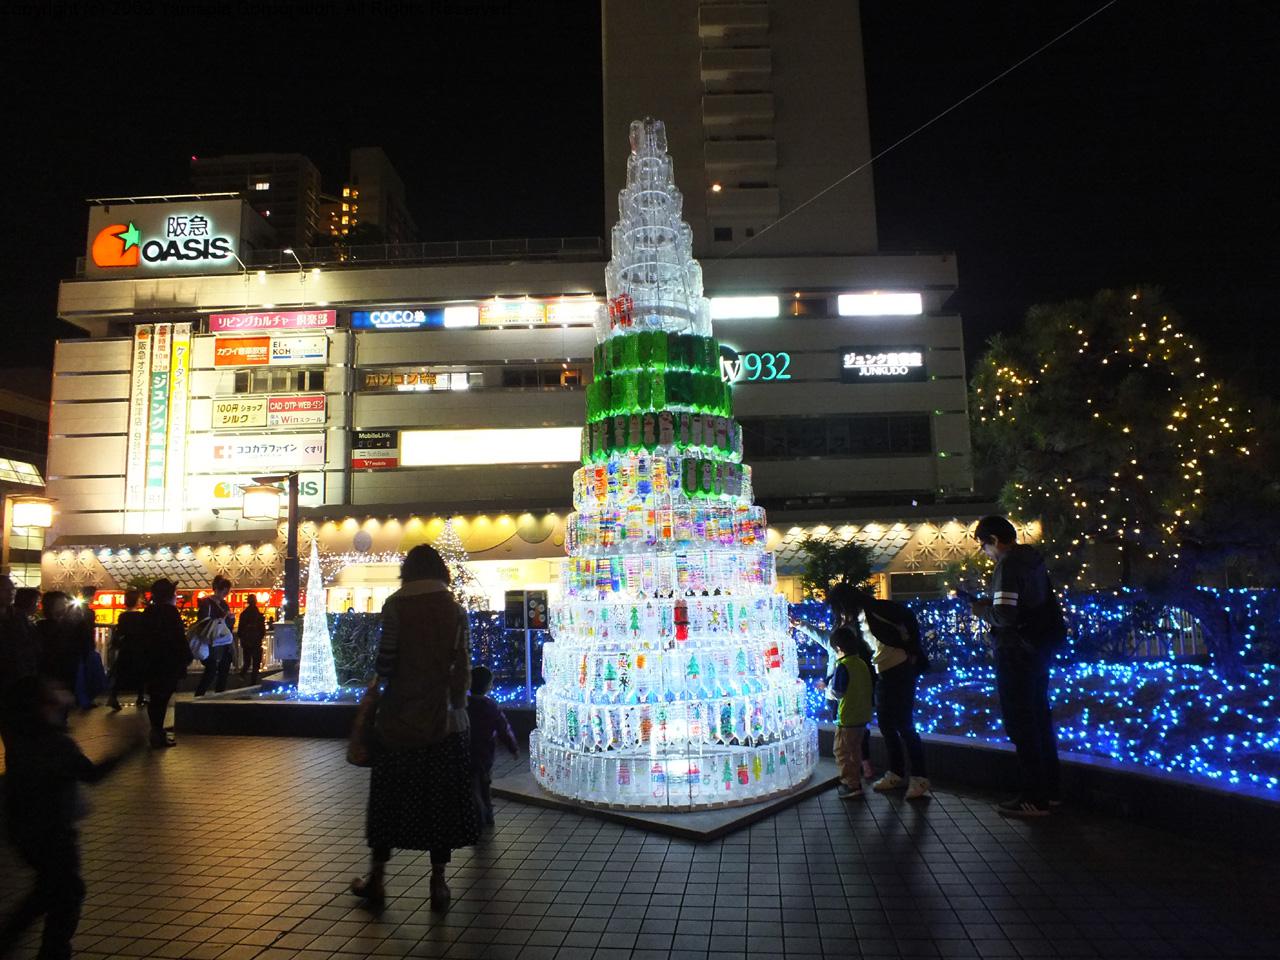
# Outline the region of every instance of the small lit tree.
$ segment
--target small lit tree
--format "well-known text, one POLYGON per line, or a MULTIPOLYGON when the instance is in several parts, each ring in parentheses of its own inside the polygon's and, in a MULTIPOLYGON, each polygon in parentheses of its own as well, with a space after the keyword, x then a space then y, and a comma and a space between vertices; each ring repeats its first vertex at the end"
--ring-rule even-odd
POLYGON ((338 689, 338 685, 325 601, 325 589, 317 547, 313 541, 309 566, 299 668, 298 690, 301 695, 311 696, 331 693, 338 689))
POLYGON ((440 554, 449 569, 452 580, 451 590, 455 599, 469 611, 478 611, 488 609, 490 604, 487 593, 467 567, 470 557, 463 545, 454 525, 454 518, 448 518, 440 535, 433 545, 440 554))

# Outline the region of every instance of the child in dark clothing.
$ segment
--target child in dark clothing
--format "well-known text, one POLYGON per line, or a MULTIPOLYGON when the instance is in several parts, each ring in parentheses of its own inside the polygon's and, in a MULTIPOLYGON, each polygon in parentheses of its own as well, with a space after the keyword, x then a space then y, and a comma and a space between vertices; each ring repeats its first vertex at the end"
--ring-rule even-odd
POLYGON ((36 874, 34 888, 0 927, 0 956, 7 956, 29 927, 43 914, 45 921, 39 959, 70 958, 71 941, 77 927, 85 892, 80 870, 77 821, 84 813, 77 782, 96 782, 108 774, 130 750, 141 745, 141 737, 99 764, 89 760, 65 731, 65 716, 70 696, 39 677, 27 677, 10 690, 4 703, 6 732, 5 821, 11 843, 36 874))
POLYGON ((484 666, 472 667, 470 691, 467 707, 470 728, 472 764, 476 799, 483 822, 492 827, 494 819, 490 787, 495 756, 495 737, 501 740, 515 758, 518 754, 517 742, 507 719, 496 703, 486 695, 492 686, 492 672, 484 666))

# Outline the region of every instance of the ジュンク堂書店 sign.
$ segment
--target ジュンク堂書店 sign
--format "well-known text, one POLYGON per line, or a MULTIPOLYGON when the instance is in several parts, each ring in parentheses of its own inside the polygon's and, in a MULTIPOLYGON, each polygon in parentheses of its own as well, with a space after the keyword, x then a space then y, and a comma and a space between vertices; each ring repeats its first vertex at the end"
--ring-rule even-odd
POLYGON ((922 382, 927 380, 924 358, 925 348, 921 346, 861 347, 847 347, 842 350, 841 379, 845 382, 922 382))

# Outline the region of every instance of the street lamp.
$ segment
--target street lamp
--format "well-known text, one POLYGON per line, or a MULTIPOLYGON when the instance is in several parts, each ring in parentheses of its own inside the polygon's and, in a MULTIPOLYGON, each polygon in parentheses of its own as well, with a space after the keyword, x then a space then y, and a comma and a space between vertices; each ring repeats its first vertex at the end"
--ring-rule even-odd
POLYGON ((293 257, 299 268, 300 298, 303 305, 307 303, 305 294, 306 272, 298 256, 292 247, 285 247, 282 252, 293 257))
POLYGON ((0 536, 0 572, 7 574, 11 568, 11 536, 14 528, 49 528, 53 522, 53 505, 56 501, 48 498, 37 496, 8 494, 3 499, 3 513, 2 536, 0 536))
POLYGON ((232 250, 231 254, 242 270, 242 276, 244 281, 245 293, 245 308, 248 309, 249 305, 249 298, 250 272, 248 267, 236 253, 232 250))
POLYGON ((300 518, 298 506, 299 492, 299 473, 291 472, 286 474, 254 477, 254 485, 242 487, 242 515, 245 519, 278 521, 282 491, 279 484, 286 483, 287 496, 286 545, 284 565, 284 603, 279 620, 285 621, 293 620, 298 615, 300 570, 298 551, 298 537, 300 518))

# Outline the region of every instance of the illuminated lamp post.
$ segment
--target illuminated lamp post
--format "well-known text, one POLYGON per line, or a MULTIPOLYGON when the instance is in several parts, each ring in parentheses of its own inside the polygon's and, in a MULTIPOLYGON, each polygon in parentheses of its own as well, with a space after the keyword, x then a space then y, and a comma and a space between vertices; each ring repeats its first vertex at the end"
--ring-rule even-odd
POLYGON ((302 305, 306 303, 305 291, 306 273, 300 259, 292 247, 285 247, 281 252, 292 257, 299 268, 300 298, 302 305))
POLYGON ((47 529, 53 525, 53 505, 56 501, 45 497, 22 495, 6 495, 3 502, 4 512, 2 543, 0 543, 0 573, 8 574, 10 570, 11 533, 14 527, 25 528, 37 527, 47 529))

